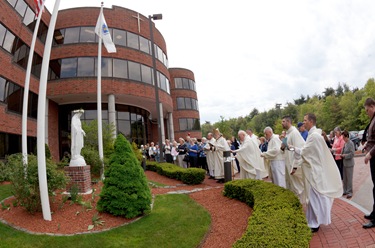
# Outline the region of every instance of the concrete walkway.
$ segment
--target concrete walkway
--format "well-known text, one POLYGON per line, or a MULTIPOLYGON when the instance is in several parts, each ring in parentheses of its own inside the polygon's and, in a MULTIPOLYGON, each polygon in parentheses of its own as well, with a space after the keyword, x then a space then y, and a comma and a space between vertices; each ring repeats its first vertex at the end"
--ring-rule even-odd
POLYGON ((310 243, 310 248, 327 247, 335 247, 339 248, 344 247, 356 247, 375 248, 375 228, 367 229, 363 229, 362 225, 368 221, 363 216, 371 211, 373 202, 372 195, 372 189, 373 187, 371 179, 369 164, 364 164, 364 156, 355 157, 355 162, 353 184, 353 196, 351 200, 342 197, 338 199, 335 199, 332 210, 332 223, 327 226, 321 226, 319 231, 313 234, 313 237, 310 243))

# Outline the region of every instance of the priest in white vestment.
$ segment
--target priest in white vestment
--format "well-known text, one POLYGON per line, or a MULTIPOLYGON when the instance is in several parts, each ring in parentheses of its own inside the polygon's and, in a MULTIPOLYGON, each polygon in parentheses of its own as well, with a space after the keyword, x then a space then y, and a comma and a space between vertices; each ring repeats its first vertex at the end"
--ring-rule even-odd
POLYGON ((237 133, 240 141, 240 148, 231 152, 235 153, 241 167, 240 174, 240 179, 261 179, 267 175, 264 165, 264 161, 261 157, 261 153, 257 142, 248 135, 245 131, 241 130, 237 133))
MULTIPOLYGON (((287 188, 296 194, 302 204, 306 204, 306 198, 304 188, 304 180, 302 170, 301 168, 294 170, 293 176, 291 173, 293 172, 293 168, 298 168, 301 164, 299 160, 303 159, 301 157, 295 158, 293 151, 287 149, 287 148, 283 147, 284 149, 285 157, 286 175, 285 173, 286 184, 287 188)), ((287 146, 296 147, 304 147, 305 141, 296 127, 292 125, 292 118, 289 116, 284 116, 282 120, 282 125, 286 132, 286 140, 287 146)))
POLYGON ((286 169, 285 168, 285 162, 284 155, 280 149, 282 144, 281 140, 274 134, 272 128, 267 126, 264 130, 264 132, 265 136, 268 141, 268 146, 267 151, 262 153, 261 156, 268 160, 270 164, 272 176, 272 182, 278 186, 286 188, 285 173, 286 169))
POLYGON ((213 148, 215 141, 216 143, 216 139, 214 138, 212 133, 208 133, 207 136, 207 142, 204 148, 204 150, 206 154, 207 163, 209 174, 209 179, 214 179, 214 166, 215 162, 214 158, 214 154, 211 148, 212 146, 213 148))
POLYGON ((211 151, 213 151, 214 157, 213 155, 214 161, 214 176, 218 183, 224 183, 224 161, 223 152, 226 151, 230 151, 230 147, 229 147, 227 142, 220 132, 218 128, 214 130, 214 135, 216 140, 211 148, 211 151))
POLYGON ((327 225, 331 223, 331 210, 334 198, 338 198, 342 196, 343 191, 341 177, 338 169, 332 155, 321 134, 321 129, 316 129, 316 116, 313 114, 307 114, 304 118, 304 124, 308 132, 308 137, 305 144, 302 148, 295 147, 295 156, 302 156, 301 167, 306 180, 305 187, 307 198, 307 203, 306 216, 309 226, 313 232, 318 231, 321 224, 327 225))

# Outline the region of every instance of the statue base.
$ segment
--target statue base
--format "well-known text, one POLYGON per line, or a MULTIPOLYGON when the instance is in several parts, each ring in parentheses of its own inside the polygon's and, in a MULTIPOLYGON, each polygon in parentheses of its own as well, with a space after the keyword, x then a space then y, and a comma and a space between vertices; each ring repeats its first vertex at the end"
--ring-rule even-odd
POLYGON ((70 164, 69 162, 69 166, 86 166, 86 163, 83 157, 81 156, 78 157, 74 159, 71 159, 70 164))
POLYGON ((77 185, 79 190, 78 193, 82 193, 85 194, 89 192, 91 192, 92 188, 91 187, 91 178, 90 167, 89 165, 85 165, 83 166, 66 166, 64 169, 65 175, 70 178, 70 181, 66 188, 66 192, 71 192, 71 189, 73 185, 77 185))

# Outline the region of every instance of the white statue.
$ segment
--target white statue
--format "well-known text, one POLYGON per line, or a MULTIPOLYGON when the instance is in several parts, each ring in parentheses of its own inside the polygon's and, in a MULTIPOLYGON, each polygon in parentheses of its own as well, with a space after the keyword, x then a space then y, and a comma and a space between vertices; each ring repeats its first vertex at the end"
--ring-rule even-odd
POLYGON ((83 157, 80 153, 84 145, 84 136, 86 135, 83 129, 82 130, 81 122, 80 118, 84 111, 83 109, 81 109, 73 111, 74 115, 72 118, 71 125, 71 160, 69 165, 72 166, 83 166, 87 165, 83 157))

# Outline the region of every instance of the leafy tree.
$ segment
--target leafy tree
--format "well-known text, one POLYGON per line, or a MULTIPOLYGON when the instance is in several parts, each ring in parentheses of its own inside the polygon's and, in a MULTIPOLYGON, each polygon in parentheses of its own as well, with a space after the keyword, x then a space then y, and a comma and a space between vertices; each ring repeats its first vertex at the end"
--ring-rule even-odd
POLYGON ((97 206, 98 210, 102 212, 107 212, 116 216, 122 216, 126 218, 133 218, 149 211, 151 203, 151 193, 144 172, 132 150, 130 143, 125 138, 122 134, 119 134, 116 139, 114 147, 115 151, 111 158, 109 167, 105 172, 104 186, 103 186, 97 206))
MULTIPOLYGON (((84 147, 90 147, 94 149, 98 150, 98 125, 97 120, 93 120, 88 123, 84 122, 82 123, 82 127, 86 134, 84 142, 84 147)), ((104 156, 108 157, 112 154, 113 150, 114 136, 113 138, 114 125, 103 122, 102 128, 103 144, 103 150, 104 156)))

